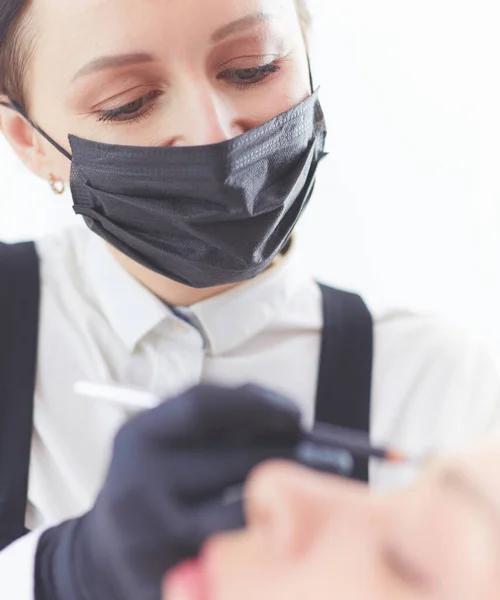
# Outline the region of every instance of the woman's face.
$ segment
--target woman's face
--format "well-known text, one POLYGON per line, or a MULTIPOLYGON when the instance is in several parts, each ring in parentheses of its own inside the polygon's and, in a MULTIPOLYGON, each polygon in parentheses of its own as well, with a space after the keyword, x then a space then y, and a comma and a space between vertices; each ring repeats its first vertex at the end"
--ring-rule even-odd
MULTIPOLYGON (((305 99, 310 94, 307 55, 294 0, 207 0, 33 0, 31 27, 36 33, 34 50, 26 77, 31 119, 68 150, 68 133, 91 140, 115 144, 153 146, 204 145, 227 140, 267 121, 305 99)), ((40 137, 41 147, 52 163, 51 169, 61 177, 69 175, 69 163, 40 137)))
POLYGON ((498 597, 500 582, 500 478, 491 475, 499 472, 500 452, 498 443, 495 450, 485 449, 460 459, 435 465, 411 489, 386 496, 370 495, 365 487, 284 464, 264 465, 252 477, 247 490, 248 528, 242 532, 222 535, 209 542, 199 562, 183 565, 168 577, 165 588, 167 600, 331 600, 336 597, 345 600, 491 600, 498 597))

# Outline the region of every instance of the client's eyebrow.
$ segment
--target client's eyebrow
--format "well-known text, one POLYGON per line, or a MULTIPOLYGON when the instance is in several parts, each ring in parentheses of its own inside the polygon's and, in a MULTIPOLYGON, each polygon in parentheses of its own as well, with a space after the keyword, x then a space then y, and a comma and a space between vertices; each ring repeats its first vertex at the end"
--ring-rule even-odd
POLYGON ((442 485, 458 492, 471 504, 481 511, 482 515, 488 520, 488 524, 496 529, 500 534, 500 510, 493 500, 479 488, 473 480, 465 473, 457 468, 450 467, 444 470, 441 474, 439 480, 442 485))
POLYGON ((155 57, 148 53, 136 53, 132 54, 114 55, 100 57, 90 62, 78 71, 73 80, 73 82, 79 78, 101 70, 126 66, 148 63, 155 62, 155 57))

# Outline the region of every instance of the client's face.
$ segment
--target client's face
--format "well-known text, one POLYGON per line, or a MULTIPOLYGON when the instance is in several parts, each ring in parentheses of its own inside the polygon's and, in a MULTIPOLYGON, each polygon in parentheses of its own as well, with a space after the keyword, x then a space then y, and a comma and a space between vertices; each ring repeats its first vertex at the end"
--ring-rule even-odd
POLYGON ((498 444, 494 449, 486 447, 459 458, 432 466, 417 484, 407 490, 384 496, 371 495, 365 487, 286 464, 267 464, 256 471, 247 486, 248 527, 241 532, 218 536, 208 543, 200 560, 180 567, 166 580, 166 597, 171 600, 330 600, 335 597, 344 600, 494 600, 500 588, 500 478, 494 475, 500 467, 500 450, 498 444))

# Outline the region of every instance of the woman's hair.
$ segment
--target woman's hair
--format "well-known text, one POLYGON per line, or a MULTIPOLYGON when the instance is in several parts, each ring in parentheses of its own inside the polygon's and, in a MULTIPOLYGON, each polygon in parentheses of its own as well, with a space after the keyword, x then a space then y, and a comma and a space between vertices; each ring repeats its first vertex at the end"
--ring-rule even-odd
MULTIPOLYGON (((28 108, 24 84, 24 75, 29 59, 34 48, 35 36, 29 32, 29 7, 31 0, 0 0, 2 4, 0 15, 0 95, 6 96, 26 109, 28 108)), ((302 29, 306 40, 311 24, 311 17, 306 5, 307 0, 294 0, 296 5, 302 29)))
POLYGON ((24 90, 24 76, 34 40, 30 41, 30 37, 26 34, 29 18, 28 6, 31 0, 2 0, 3 5, 0 14, 0 95, 4 95, 24 106, 25 95, 24 90))

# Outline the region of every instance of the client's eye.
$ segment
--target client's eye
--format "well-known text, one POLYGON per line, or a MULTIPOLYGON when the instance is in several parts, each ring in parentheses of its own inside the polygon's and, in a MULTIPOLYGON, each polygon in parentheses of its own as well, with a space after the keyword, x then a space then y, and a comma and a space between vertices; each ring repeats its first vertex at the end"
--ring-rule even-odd
POLYGON ((424 572, 422 568, 409 558, 402 552, 391 546, 387 546, 382 549, 382 557, 384 562, 391 572, 411 588, 420 591, 427 591, 430 587, 430 579, 427 573, 424 572))
POLYGON ((129 122, 145 116, 154 108, 155 103, 163 92, 157 91, 153 91, 134 101, 115 109, 106 110, 100 111, 99 122, 118 121, 124 121, 129 122))
POLYGON ((218 74, 217 79, 225 80, 231 84, 235 84, 239 89, 260 83, 274 73, 280 71, 281 67, 273 63, 265 65, 251 68, 235 69, 229 69, 218 74))

